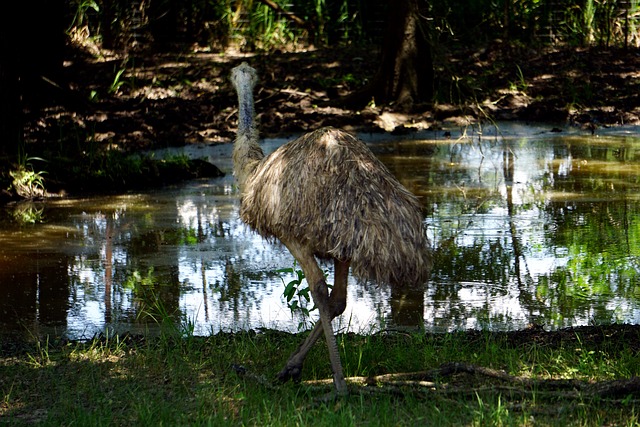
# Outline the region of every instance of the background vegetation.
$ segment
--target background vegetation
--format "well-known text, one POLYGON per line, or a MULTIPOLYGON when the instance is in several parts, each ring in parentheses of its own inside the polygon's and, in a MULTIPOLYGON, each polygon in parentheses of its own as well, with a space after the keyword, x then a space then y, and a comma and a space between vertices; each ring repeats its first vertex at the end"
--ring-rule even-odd
MULTIPOLYGON (((232 45, 248 50, 288 49, 311 44, 335 46, 340 43, 379 43, 384 36, 384 21, 393 2, 382 0, 223 0, 219 1, 191 0, 180 2, 161 0, 146 2, 120 0, 111 2, 87 1, 70 1, 70 10, 74 15, 69 30, 76 33, 81 32, 99 40, 106 47, 130 48, 134 43, 174 44, 178 42, 196 43, 216 49, 224 49, 232 45)), ((496 37, 503 37, 522 42, 534 41, 544 43, 565 42, 583 46, 594 44, 601 46, 637 46, 639 40, 640 8, 636 0, 562 0, 550 2, 539 0, 479 0, 467 1, 445 0, 423 1, 428 11, 429 32, 434 34, 433 42, 484 43, 496 37)))
MULTIPOLYGON (((224 55, 262 54, 259 61, 272 88, 287 62, 297 71, 302 70, 289 54, 307 52, 306 64, 332 60, 312 53, 320 49, 343 53, 339 75, 327 74, 332 63, 322 64, 324 74, 312 75, 314 86, 300 88, 311 93, 323 91, 331 104, 358 111, 367 106, 388 106, 405 111, 426 111, 444 103, 459 105, 480 104, 480 95, 508 80, 514 91, 526 92, 531 88, 523 58, 536 58, 533 49, 563 46, 573 49, 569 55, 537 58, 539 69, 551 63, 570 62, 573 73, 556 81, 562 103, 573 105, 601 103, 599 90, 590 75, 603 67, 589 63, 591 49, 608 50, 615 58, 619 49, 636 49, 640 44, 640 6, 636 0, 481 0, 467 1, 445 0, 204 0, 169 1, 46 0, 34 7, 24 2, 0 18, 0 181, 15 196, 17 187, 28 197, 47 195, 43 186, 70 179, 63 174, 69 163, 86 168, 74 171, 88 187, 118 188, 136 179, 117 179, 122 171, 141 174, 129 165, 143 165, 146 170, 156 170, 146 162, 112 153, 105 157, 104 151, 129 151, 141 147, 149 138, 115 146, 97 138, 97 129, 121 114, 129 114, 142 104, 144 110, 156 111, 159 106, 142 87, 162 89, 165 97, 187 94, 200 97, 225 90, 226 69, 216 69, 213 83, 211 70, 193 62, 194 55, 205 53, 224 55), (109 83, 91 81, 87 76, 98 72, 109 83), (190 69, 172 69, 181 60, 190 60, 190 69), (209 81, 207 89, 193 94, 202 79, 209 81), (152 69, 149 62, 163 58, 167 62, 152 69), (30 158, 46 159, 47 163, 25 161, 30 158), (466 66, 465 75, 455 68, 466 66), (511 56, 502 60, 496 52, 511 56), (50 146, 54 136, 58 145, 50 146), (40 145, 50 144, 45 152, 40 145), (120 111, 114 114, 116 102, 120 111)), ((165 127, 152 136, 158 143, 171 138, 183 143, 187 138, 170 130, 179 127, 185 119, 167 112, 160 120, 165 127)), ((222 108, 210 112, 218 129, 232 116, 222 108)), ((487 113, 485 107, 464 112, 482 116, 487 113)), ((186 106, 176 103, 165 107, 177 111, 186 106)), ((123 128, 112 128, 110 132, 121 136, 123 128)), ((553 89, 537 96, 555 96, 553 89)), ((279 121, 276 113, 268 118, 275 124, 279 121)), ((636 89, 630 86, 624 93, 630 95, 636 89)), ((614 66, 607 58, 603 64, 614 66)))

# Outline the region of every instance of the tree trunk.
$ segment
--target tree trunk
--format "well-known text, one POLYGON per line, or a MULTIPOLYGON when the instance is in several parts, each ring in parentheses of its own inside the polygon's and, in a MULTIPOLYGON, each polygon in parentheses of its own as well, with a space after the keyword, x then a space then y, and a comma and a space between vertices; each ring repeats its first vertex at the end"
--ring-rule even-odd
POLYGON ((373 100, 377 104, 393 104, 401 110, 411 110, 416 106, 430 101, 433 94, 433 83, 434 77, 432 57, 427 34, 427 25, 423 9, 426 9, 426 2, 422 0, 389 0, 388 19, 381 54, 379 67, 375 76, 370 84, 361 90, 338 101, 343 105, 359 109, 373 100))

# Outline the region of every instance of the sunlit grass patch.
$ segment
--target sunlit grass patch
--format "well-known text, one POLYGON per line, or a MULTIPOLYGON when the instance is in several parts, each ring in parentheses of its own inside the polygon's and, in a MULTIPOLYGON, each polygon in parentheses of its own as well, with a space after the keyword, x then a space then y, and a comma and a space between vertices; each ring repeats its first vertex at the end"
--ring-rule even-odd
POLYGON ((165 329, 158 337, 105 334, 87 342, 44 341, 30 344, 25 350, 0 356, 0 420, 15 425, 124 425, 211 425, 232 424, 255 425, 546 425, 636 425, 638 421, 637 379, 640 371, 637 328, 623 327, 613 330, 593 328, 553 334, 537 330, 508 333, 471 332, 444 334, 426 334, 419 332, 385 332, 372 335, 344 334, 338 337, 351 395, 343 399, 326 399, 332 392, 331 373, 325 346, 319 344, 310 351, 300 384, 276 384, 275 375, 300 342, 301 335, 272 331, 221 333, 206 337, 184 336, 176 329, 165 329))

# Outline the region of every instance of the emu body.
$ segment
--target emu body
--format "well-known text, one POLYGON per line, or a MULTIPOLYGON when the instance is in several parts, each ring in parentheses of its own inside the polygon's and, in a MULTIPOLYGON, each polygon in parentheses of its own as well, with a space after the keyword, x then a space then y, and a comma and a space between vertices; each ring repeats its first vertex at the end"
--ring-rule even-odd
POLYGON ((426 281, 431 269, 431 258, 419 202, 388 170, 361 141, 348 133, 331 127, 318 129, 284 145, 266 157, 258 144, 259 136, 255 121, 253 89, 257 81, 256 71, 245 63, 232 70, 231 79, 238 94, 239 110, 238 130, 233 152, 234 172, 241 191, 240 215, 243 221, 267 239, 276 239, 283 243, 302 267, 321 317, 309 336, 290 358, 278 376, 280 380, 299 379, 306 354, 323 332, 328 346, 336 391, 340 394, 346 393, 347 389, 331 321, 345 310, 349 269, 356 278, 397 286, 421 284, 426 281), (335 267, 334 285, 330 294, 316 257, 333 259, 335 267))

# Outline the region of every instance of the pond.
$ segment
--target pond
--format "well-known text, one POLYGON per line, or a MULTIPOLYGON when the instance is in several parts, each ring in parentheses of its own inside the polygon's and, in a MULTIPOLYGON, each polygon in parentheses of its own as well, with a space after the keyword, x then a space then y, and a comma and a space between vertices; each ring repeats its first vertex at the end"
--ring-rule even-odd
MULTIPOLYGON (((360 135, 406 187, 419 196, 425 211, 425 221, 434 249, 435 268, 426 288, 405 290, 350 280, 347 311, 335 321, 337 332, 371 333, 388 328, 421 327, 434 332, 468 329, 517 330, 535 323, 549 329, 598 323, 640 323, 640 131, 636 128, 601 129, 596 134, 568 127, 554 133, 551 126, 508 123, 422 132, 409 138, 386 135, 360 135)), ((153 333, 162 319, 173 318, 188 333, 203 335, 224 331, 270 328, 295 332, 308 326, 318 313, 312 310, 310 319, 290 309, 283 295, 284 284, 294 279, 294 274, 277 271, 294 267, 294 260, 282 246, 264 241, 239 221, 239 199, 231 173, 222 178, 193 181, 169 188, 122 195, 52 200, 42 203, 7 207, 0 229, 0 332, 32 336, 48 334, 84 340, 104 331, 153 333), (32 225, 18 225, 9 218, 36 212, 43 220, 32 225)), ((180 150, 191 156, 207 158, 226 172, 231 172, 230 145, 190 146, 180 150)), ((266 153, 286 141, 282 138, 264 141, 266 153)), ((323 266, 332 281, 332 265, 323 266)))

